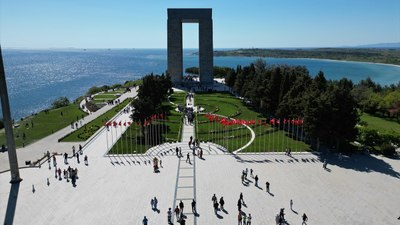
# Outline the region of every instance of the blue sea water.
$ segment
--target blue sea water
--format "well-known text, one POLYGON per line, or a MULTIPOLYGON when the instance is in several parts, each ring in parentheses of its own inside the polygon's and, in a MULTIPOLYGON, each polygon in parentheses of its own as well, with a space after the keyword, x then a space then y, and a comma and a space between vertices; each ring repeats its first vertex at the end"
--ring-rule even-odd
MULTIPOLYGON (((16 119, 27 116, 49 107, 53 100, 61 96, 66 96, 72 100, 84 94, 90 87, 95 86, 109 85, 139 78, 152 72, 160 74, 166 71, 167 65, 167 49, 102 49, 96 50, 90 49, 86 50, 80 49, 56 50, 26 50, 4 49, 3 57, 11 108, 12 117, 16 119)), ((355 82, 370 76, 375 82, 385 85, 400 82, 400 67, 386 65, 356 62, 350 62, 310 59, 264 58, 270 64, 305 65, 312 75, 316 75, 321 69, 328 79, 339 79, 345 76, 355 82)), ((238 65, 248 65, 256 59, 252 57, 214 57, 214 65, 234 67, 238 65)), ((197 50, 184 50, 184 67, 198 66, 198 56, 191 54, 197 50)))

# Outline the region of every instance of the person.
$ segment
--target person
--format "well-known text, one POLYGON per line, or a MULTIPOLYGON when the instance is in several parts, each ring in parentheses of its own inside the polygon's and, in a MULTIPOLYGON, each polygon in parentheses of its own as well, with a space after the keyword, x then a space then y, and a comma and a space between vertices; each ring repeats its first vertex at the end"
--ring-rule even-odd
POLYGON ((76 153, 77 163, 80 164, 80 162, 79 153, 76 153))
POLYGON ((267 180, 266 185, 266 190, 269 194, 269 190, 270 184, 267 180))
POLYGON ((253 169, 251 167, 250 172, 251 177, 253 177, 253 169))
POLYGON ((250 213, 249 214, 249 215, 247 219, 247 225, 251 225, 251 221, 252 217, 250 213))
POLYGON ((181 218, 179 222, 180 224, 181 225, 185 225, 186 224, 186 220, 183 218, 181 218))
POLYGON ((57 171, 58 172, 59 180, 62 180, 61 173, 61 169, 59 167, 57 171))
POLYGON ((176 216, 176 220, 178 221, 179 219, 179 215, 180 211, 178 207, 177 205, 174 211, 176 216))
POLYGON ((290 203, 290 209, 293 210, 292 208, 293 204, 293 200, 291 198, 290 203))
POLYGON ((256 174, 255 179, 255 186, 258 186, 258 176, 256 174))
POLYGON ((308 220, 308 218, 306 214, 304 213, 302 217, 303 221, 302 225, 303 224, 307 224, 306 223, 308 220))
POLYGON ((196 213, 196 201, 193 199, 191 204, 192 208, 192 211, 195 215, 196 213))
POLYGON ((245 213, 244 213, 242 217, 242 224, 245 225, 246 225, 246 223, 247 219, 246 221, 247 217, 245 213))
POLYGON ((215 214, 217 214, 218 208, 219 205, 217 201, 215 201, 213 205, 214 206, 214 210, 215 214))
POLYGON ((327 163, 326 158, 323 163, 323 168, 326 169, 327 169, 327 163))
POLYGON ((242 225, 242 216, 240 211, 239 210, 238 217, 238 225, 242 225))
POLYGON ((171 221, 172 218, 172 215, 171 208, 169 208, 167 214, 168 224, 171 224, 172 223, 172 219, 171 221))
POLYGON ((144 224, 142 225, 147 225, 148 224, 148 220, 145 215, 142 222, 144 224))
POLYGON ((154 209, 157 209, 158 201, 158 200, 155 196, 154 198, 154 209))
POLYGON ((177 146, 176 149, 176 156, 179 157, 179 150, 177 146))
POLYGON ((68 154, 66 153, 64 153, 64 163, 67 164, 68 164, 67 157, 68 159, 68 154))
POLYGON ((151 207, 154 211, 155 206, 154 208, 154 199, 151 199, 151 207))
POLYGON ((181 147, 179 147, 179 153, 180 157, 183 157, 181 147))
POLYGON ((213 194, 212 199, 212 200, 214 204, 217 200, 217 198, 215 194, 213 194))
POLYGON ((87 166, 88 164, 88 159, 87 155, 85 155, 84 160, 85 165, 87 166))
POLYGON ((187 152, 187 156, 186 163, 187 161, 190 165, 191 163, 190 158, 190 154, 188 153, 187 152))
POLYGON ((242 192, 241 191, 239 200, 243 203, 244 203, 243 196, 242 192))
POLYGON ((237 204, 238 208, 238 211, 241 212, 241 208, 242 204, 241 200, 239 199, 237 204))
POLYGON ((280 211, 279 216, 282 222, 283 221, 285 220, 284 217, 285 213, 284 215, 284 208, 281 208, 280 211))
POLYGON ((219 201, 220 207, 223 212, 224 209, 224 205, 225 203, 223 197, 221 197, 219 201))
POLYGON ((184 204, 182 201, 182 199, 179 204, 179 206, 181 214, 183 214, 184 204))

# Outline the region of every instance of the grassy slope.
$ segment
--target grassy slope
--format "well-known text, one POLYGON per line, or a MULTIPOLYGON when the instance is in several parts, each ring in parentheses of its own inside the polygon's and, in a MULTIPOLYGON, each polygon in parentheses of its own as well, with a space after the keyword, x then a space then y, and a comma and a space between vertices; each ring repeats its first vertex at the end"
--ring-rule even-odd
POLYGON ((374 129, 382 133, 387 133, 394 132, 400 134, 400 123, 394 120, 387 119, 374 116, 371 115, 366 113, 363 113, 360 118, 361 120, 367 122, 367 127, 374 129))
MULTIPOLYGON (((64 107, 52 110, 47 114, 43 111, 34 116, 31 116, 24 119, 24 121, 17 121, 20 125, 19 127, 14 129, 14 135, 17 147, 21 147, 23 143, 26 145, 32 143, 53 133, 71 124, 71 122, 76 121, 87 114, 80 110, 78 105, 72 104, 71 105, 64 107), (23 132, 26 136, 27 139, 23 140, 23 132), (31 120, 33 123, 33 129, 32 127, 31 120), (61 111, 63 115, 61 117, 61 111)), ((0 134, 0 144, 5 144, 5 138, 4 129, 0 134)))

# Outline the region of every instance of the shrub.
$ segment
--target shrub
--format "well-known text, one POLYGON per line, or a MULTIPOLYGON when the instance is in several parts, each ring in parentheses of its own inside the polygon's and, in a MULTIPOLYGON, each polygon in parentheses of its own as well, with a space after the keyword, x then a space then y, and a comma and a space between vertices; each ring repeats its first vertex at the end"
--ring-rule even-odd
POLYGON ((382 144, 380 148, 381 148, 382 154, 386 156, 392 156, 394 155, 396 151, 395 152, 395 147, 391 144, 386 142, 382 144))
POLYGON ((66 97, 60 97, 55 100, 54 101, 51 105, 52 109, 55 109, 63 107, 68 106, 70 103, 69 99, 66 97))
POLYGON ((100 108, 92 101, 90 101, 86 103, 86 107, 90 112, 94 112, 98 110, 100 108))

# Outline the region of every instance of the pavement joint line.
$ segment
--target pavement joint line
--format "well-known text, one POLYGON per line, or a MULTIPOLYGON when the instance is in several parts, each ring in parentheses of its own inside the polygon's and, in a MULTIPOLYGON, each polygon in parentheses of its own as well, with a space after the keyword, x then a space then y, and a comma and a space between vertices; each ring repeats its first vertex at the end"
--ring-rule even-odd
POLYGON ((178 178, 193 178, 195 176, 181 176, 178 178))
POLYGON ((195 188, 192 186, 178 186, 178 188, 195 188))
POLYGON ((181 200, 192 200, 192 198, 177 198, 176 201, 181 200))
POLYGON ((178 162, 177 173, 176 182, 175 189, 174 198, 175 200, 173 204, 173 209, 175 209, 176 205, 177 197, 176 199, 177 194, 177 190, 179 189, 177 189, 179 178, 179 174, 180 168, 179 170, 180 164, 180 159, 178 162))

